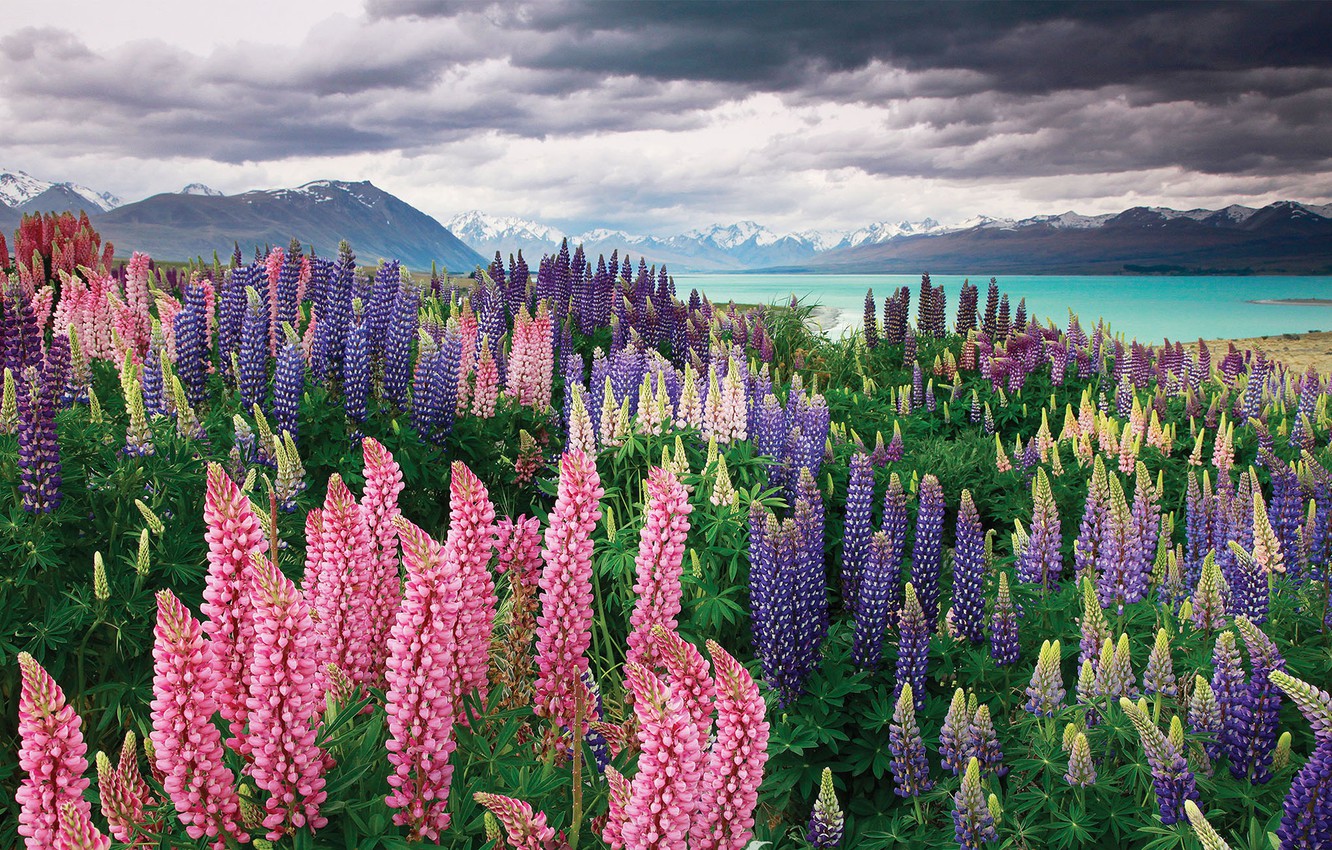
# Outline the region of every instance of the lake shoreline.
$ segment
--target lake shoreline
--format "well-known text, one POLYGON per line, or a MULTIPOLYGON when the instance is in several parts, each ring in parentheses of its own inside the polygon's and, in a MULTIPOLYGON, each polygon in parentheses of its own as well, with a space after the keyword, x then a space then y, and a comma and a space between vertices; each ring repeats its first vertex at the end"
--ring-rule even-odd
POLYGON ((1283 298, 1279 299, 1257 299, 1249 300, 1245 303, 1261 305, 1292 306, 1317 307, 1332 307, 1332 299, 1314 298, 1283 298))

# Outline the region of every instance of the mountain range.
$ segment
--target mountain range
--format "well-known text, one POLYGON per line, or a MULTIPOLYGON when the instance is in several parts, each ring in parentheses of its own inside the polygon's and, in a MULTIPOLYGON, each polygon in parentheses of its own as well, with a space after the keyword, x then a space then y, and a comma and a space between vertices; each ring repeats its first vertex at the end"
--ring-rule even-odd
POLYGON ((534 270, 541 256, 557 251, 562 240, 582 245, 589 259, 616 251, 682 272, 953 273, 978 275, 1001 274, 1249 273, 1332 274, 1332 206, 1281 201, 1259 209, 1236 204, 1219 210, 1136 207, 1116 214, 1086 215, 1071 212, 1018 219, 978 216, 948 226, 929 218, 919 221, 879 221, 851 231, 775 232, 753 221, 714 225, 669 236, 632 234, 603 228, 575 234, 533 220, 469 211, 442 223, 368 182, 315 181, 293 189, 273 189, 226 195, 199 182, 132 203, 78 184, 45 182, 19 171, 0 172, 0 229, 12 230, 26 211, 85 209, 105 238, 126 249, 145 251, 164 260, 211 255, 238 241, 247 253, 257 245, 285 245, 293 235, 325 256, 333 254, 340 239, 348 239, 363 261, 392 257, 421 270, 436 262, 455 272, 466 272, 500 252, 505 257, 522 249, 534 270))

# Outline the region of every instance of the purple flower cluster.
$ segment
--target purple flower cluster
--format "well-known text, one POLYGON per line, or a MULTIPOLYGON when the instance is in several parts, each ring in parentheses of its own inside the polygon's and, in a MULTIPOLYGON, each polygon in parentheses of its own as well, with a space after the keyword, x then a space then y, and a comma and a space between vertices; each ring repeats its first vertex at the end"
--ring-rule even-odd
POLYGON ((939 582, 942 559, 942 535, 945 503, 942 488, 937 478, 932 474, 925 474, 920 483, 915 539, 913 547, 910 579, 918 594, 927 629, 932 632, 938 620, 939 610, 939 582))
POLYGON ((954 569, 952 625, 958 636, 973 644, 979 644, 984 638, 984 587, 987 569, 985 557, 984 531, 970 491, 963 490, 956 528, 956 541, 954 553, 954 569))

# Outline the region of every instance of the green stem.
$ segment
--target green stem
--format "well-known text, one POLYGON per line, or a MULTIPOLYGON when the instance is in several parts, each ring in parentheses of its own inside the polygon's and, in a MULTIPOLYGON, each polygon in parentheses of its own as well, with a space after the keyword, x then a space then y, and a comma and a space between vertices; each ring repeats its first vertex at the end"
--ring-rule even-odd
POLYGON ((913 796, 912 799, 915 812, 915 815, 918 826, 924 827, 925 823, 922 810, 918 796, 913 796))
POLYGON ((581 776, 582 754, 582 729, 585 706, 585 691, 580 681, 575 687, 575 711, 572 748, 572 800, 571 821, 569 833, 569 850, 578 850, 579 836, 582 812, 582 793, 581 776))

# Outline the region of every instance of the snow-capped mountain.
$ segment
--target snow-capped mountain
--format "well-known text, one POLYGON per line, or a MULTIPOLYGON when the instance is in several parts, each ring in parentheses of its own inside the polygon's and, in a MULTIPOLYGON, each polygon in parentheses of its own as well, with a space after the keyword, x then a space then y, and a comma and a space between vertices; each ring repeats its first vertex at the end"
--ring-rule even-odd
POLYGON ((189 195, 195 195, 213 197, 222 197, 225 193, 198 182, 188 183, 176 194, 189 195))
POLYGON ((89 212, 106 212, 119 206, 123 203, 120 198, 108 192, 99 192, 88 187, 70 182, 52 182, 39 179, 23 171, 0 169, 0 203, 23 212, 45 211, 59 209, 63 210, 77 204, 88 208, 89 212))

